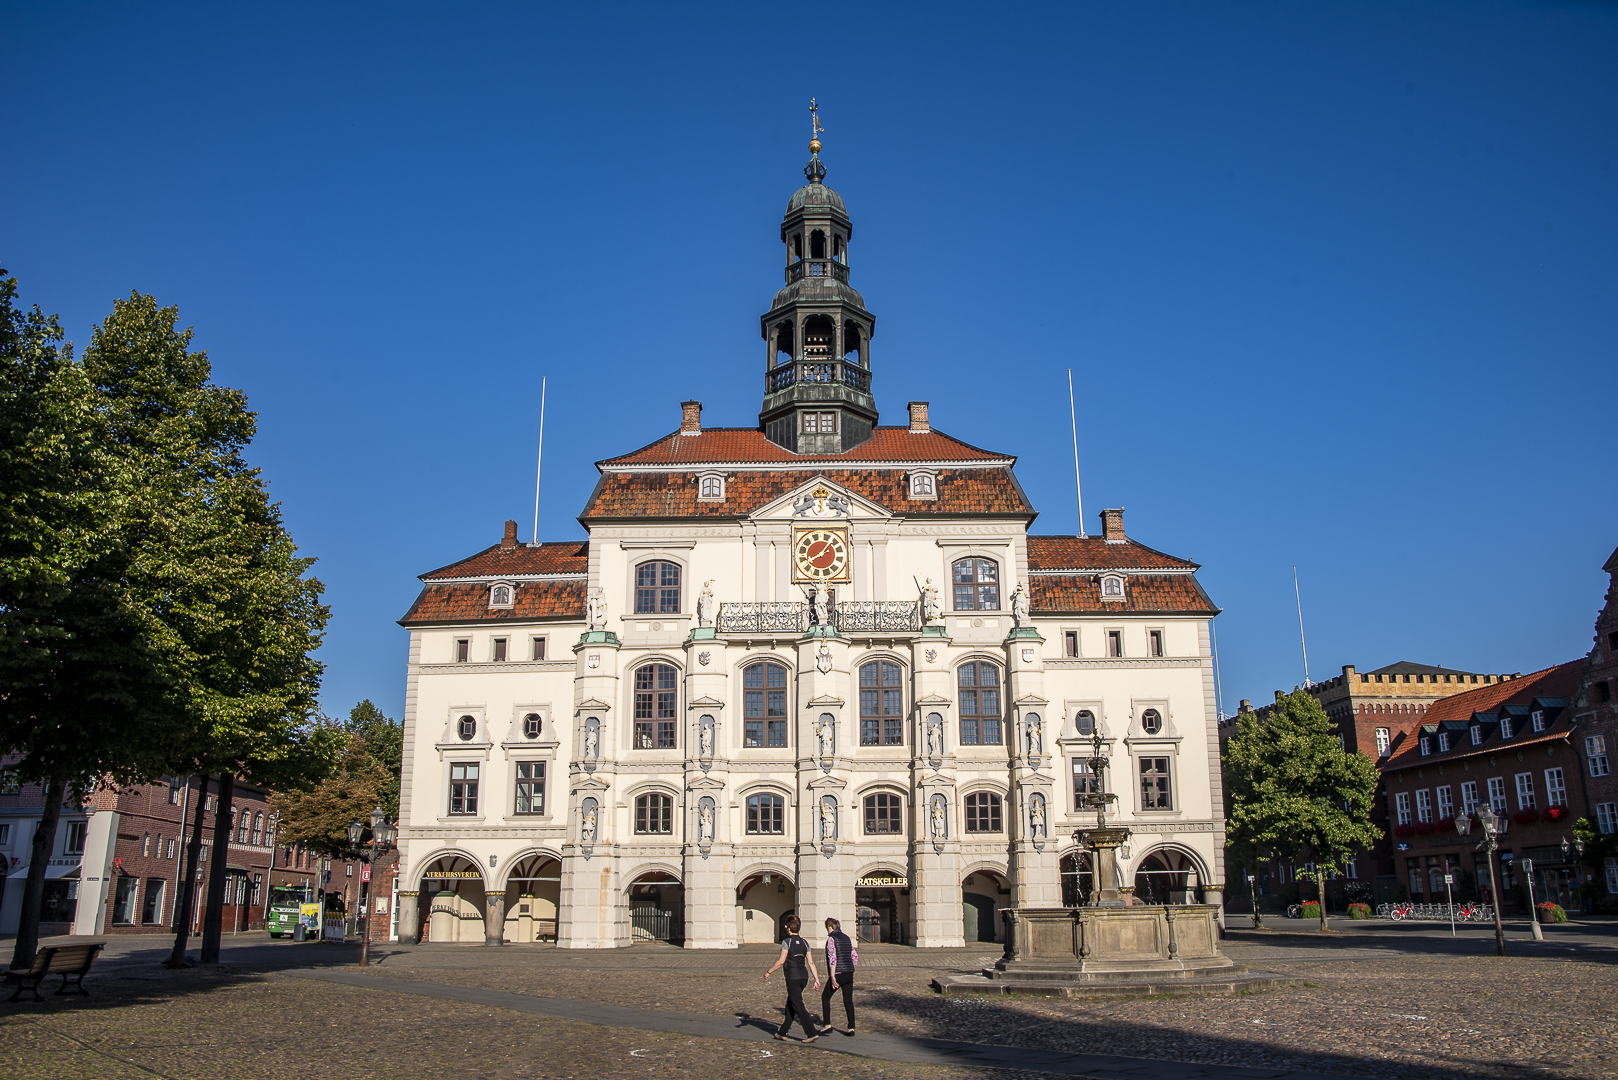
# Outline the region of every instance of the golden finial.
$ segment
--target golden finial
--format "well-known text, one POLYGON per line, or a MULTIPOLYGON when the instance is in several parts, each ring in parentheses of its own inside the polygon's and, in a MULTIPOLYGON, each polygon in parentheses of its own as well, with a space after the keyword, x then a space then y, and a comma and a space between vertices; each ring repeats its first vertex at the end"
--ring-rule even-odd
POLYGON ((808 148, 812 154, 818 154, 821 149, 821 143, 818 136, 825 133, 825 129, 821 126, 818 116, 818 107, 816 98, 811 98, 809 109, 812 120, 812 136, 808 148))

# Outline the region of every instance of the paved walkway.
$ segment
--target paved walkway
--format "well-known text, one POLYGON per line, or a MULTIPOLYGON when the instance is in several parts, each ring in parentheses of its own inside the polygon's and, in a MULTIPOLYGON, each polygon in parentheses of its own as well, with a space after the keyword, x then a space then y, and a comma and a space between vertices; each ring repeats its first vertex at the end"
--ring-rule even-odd
MULTIPOLYGON (((1033 1071, 1103 1080, 1333 1080, 1338 1075, 1285 1069, 1249 1068, 1188 1063, 1150 1059, 1063 1053, 1032 1049, 864 1033, 852 1038, 833 1034, 806 1046, 778 1044, 804 1052, 821 1050, 898 1063, 1033 1071)), ((759 1017, 729 1017, 627 1008, 590 1001, 532 996, 493 990, 393 979, 344 969, 295 969, 282 972, 288 976, 436 998, 596 1024, 711 1038, 773 1043, 774 1021, 759 1017)))

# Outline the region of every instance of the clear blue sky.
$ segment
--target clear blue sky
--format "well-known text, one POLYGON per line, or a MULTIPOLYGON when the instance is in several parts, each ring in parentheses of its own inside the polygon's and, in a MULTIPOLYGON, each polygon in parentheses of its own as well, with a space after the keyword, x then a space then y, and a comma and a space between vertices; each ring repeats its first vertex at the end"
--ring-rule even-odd
POLYGON ((763 392, 758 319, 780 282, 777 225, 806 158, 808 97, 821 102, 829 177, 855 218, 854 281, 877 316, 874 390, 887 422, 901 423, 907 399, 931 399, 936 425, 973 443, 1016 454, 1043 533, 1075 531, 1065 369, 1077 378, 1087 512, 1123 504, 1132 536, 1197 561, 1217 603, 1225 706, 1301 681, 1291 566, 1301 573, 1314 677, 1406 659, 1493 672, 1529 670, 1584 653, 1604 588, 1600 565, 1618 542, 1615 325, 1618 237, 1618 7, 1592 3, 925 5, 195 5, 0 4, 8 137, 0 187, 0 260, 81 345, 115 299, 136 289, 178 306, 222 382, 246 389, 261 425, 252 453, 328 591, 326 709, 369 697, 399 715, 407 637, 397 625, 426 571, 494 543, 507 516, 529 537, 539 378, 549 376, 542 536, 572 538, 599 460, 673 429, 682 398, 702 399, 708 424, 752 425, 763 392))

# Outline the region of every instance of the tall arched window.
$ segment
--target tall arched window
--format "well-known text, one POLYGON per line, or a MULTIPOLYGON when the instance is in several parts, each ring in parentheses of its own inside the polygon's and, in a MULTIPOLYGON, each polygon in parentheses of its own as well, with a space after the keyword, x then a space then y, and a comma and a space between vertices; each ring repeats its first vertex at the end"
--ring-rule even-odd
POLYGON ((998 610, 1000 606, 997 564, 993 560, 984 558, 964 558, 953 563, 952 574, 956 610, 998 610))
POLYGON ((867 796, 863 799, 865 834, 900 834, 904 833, 903 822, 903 805, 901 796, 893 793, 879 792, 867 796))
POLYGON ((883 660, 866 663, 860 667, 860 705, 861 745, 901 745, 903 741, 903 671, 897 663, 883 660))
POLYGON ((787 743, 787 670, 780 664, 764 662, 748 666, 743 673, 744 695, 744 745, 750 747, 785 747, 787 743))
POLYGON ((965 798, 966 828, 967 833, 998 833, 1003 831, 1002 802, 998 794, 991 792, 973 792, 965 798))
POLYGON ((672 812, 673 800, 671 796, 663 793, 650 793, 636 797, 635 803, 635 822, 634 831, 638 834, 670 834, 672 830, 672 812))
POLYGON ((678 614, 681 609, 680 586, 681 567, 671 562, 654 561, 640 564, 636 569, 635 614, 678 614))
POLYGON ((262 845, 263 835, 263 813, 259 812, 254 815, 251 837, 251 844, 256 847, 262 845))
POLYGON ((246 845, 249 839, 251 819, 250 813, 244 808, 240 813, 237 830, 237 837, 236 842, 241 845, 246 845))
POLYGON ((998 668, 989 662, 977 661, 964 664, 958 669, 958 695, 960 714, 960 744, 965 745, 998 745, 1002 743, 1000 679, 998 668))
POLYGON ((665 664, 648 664, 636 669, 634 685, 634 744, 636 749, 668 749, 676 747, 677 685, 677 673, 673 667, 665 664))
POLYGON ((784 799, 779 795, 768 793, 761 793, 747 797, 746 803, 746 833, 753 834, 779 835, 783 833, 784 813, 784 799))

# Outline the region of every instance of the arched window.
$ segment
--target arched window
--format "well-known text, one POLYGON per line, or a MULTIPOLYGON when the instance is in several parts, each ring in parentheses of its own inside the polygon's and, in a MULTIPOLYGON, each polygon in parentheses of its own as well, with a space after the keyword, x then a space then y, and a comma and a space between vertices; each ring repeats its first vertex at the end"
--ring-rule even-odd
POLYGON ((720 500, 724 498, 724 476, 717 474, 701 476, 699 483, 699 498, 706 500, 720 500))
POLYGON ((860 325, 852 321, 845 321, 844 328, 844 358, 851 361, 857 365, 863 366, 862 334, 860 325))
POLYGON ((1093 881, 1091 863, 1087 853, 1077 853, 1065 856, 1061 859, 1059 865, 1063 906, 1070 907, 1084 906, 1088 903, 1093 881))
POLYGON ((965 800, 966 822, 966 832, 971 833, 999 833, 1003 831, 1002 812, 1002 800, 998 794, 991 792, 975 792, 968 795, 965 800))
POLYGON ((254 816, 251 838, 251 844, 256 847, 262 846, 263 836, 263 812, 257 812, 254 816))
POLYGON ((1000 686, 999 670, 991 663, 979 661, 963 664, 958 670, 958 687, 960 718, 960 744, 965 745, 997 745, 1002 744, 1000 686))
POLYGON ((672 814, 673 800, 671 796, 663 793, 650 793, 636 797, 635 803, 635 823, 634 830, 636 834, 670 834, 672 830, 672 814))
POLYGON ((791 238, 791 247, 794 260, 802 259, 802 239, 801 234, 794 234, 791 238))
POLYGON ((681 571, 679 565, 669 562, 654 561, 640 564, 636 569, 635 614, 678 614, 681 609, 680 584, 681 571))
POLYGON ((512 588, 508 585, 501 584, 494 586, 491 590, 490 605, 496 607, 512 606, 512 588))
POLYGON ((746 833, 751 834, 761 834, 778 835, 783 833, 784 813, 784 799, 779 795, 768 793, 755 794, 746 799, 746 833))
POLYGON ((457 735, 463 741, 470 741, 476 734, 477 726, 475 718, 469 715, 462 715, 457 722, 457 735))
POLYGON ((824 232, 819 229, 812 231, 810 239, 810 257, 816 259, 826 259, 826 237, 824 232))
POLYGON ((1142 715, 1141 726, 1144 733, 1148 735, 1155 735, 1162 731, 1162 717, 1157 709, 1146 709, 1142 715))
POLYGON ((240 813, 237 823, 237 835, 236 842, 241 845, 246 845, 249 839, 251 819, 251 814, 244 808, 240 813))
POLYGON ((844 245, 842 236, 834 233, 833 242, 833 258, 841 262, 844 255, 844 245))
POLYGON ((896 793, 878 792, 865 797, 863 802, 864 810, 865 834, 903 834, 903 813, 902 798, 896 793))
POLYGON ((860 705, 861 745, 901 745, 903 741, 903 671, 897 663, 883 660, 866 663, 860 667, 860 705))
POLYGON ((676 747, 677 673, 673 667, 665 664, 649 664, 636 669, 634 685, 634 744, 637 749, 667 749, 676 747))
POLYGON ((955 561, 952 568, 955 605, 956 610, 999 610, 998 566, 993 560, 984 558, 966 558, 955 561))
POLYGON ((1093 713, 1089 710, 1079 710, 1075 716, 1075 726, 1077 734, 1087 738, 1093 736, 1095 729, 1095 719, 1093 713))
POLYGON ((765 662, 748 666, 743 673, 744 697, 744 745, 748 747, 785 747, 787 743, 787 669, 780 664, 765 662))

